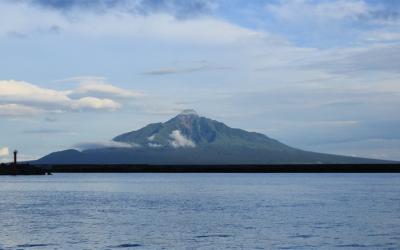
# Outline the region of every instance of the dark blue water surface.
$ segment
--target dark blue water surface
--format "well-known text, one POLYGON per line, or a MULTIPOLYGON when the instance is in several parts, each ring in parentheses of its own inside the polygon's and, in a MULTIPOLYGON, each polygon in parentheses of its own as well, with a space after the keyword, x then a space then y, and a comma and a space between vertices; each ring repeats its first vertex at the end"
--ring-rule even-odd
POLYGON ((51 176, 0 177, 0 249, 351 249, 355 248, 374 249, 400 249, 400 174, 394 174, 56 174, 51 176))

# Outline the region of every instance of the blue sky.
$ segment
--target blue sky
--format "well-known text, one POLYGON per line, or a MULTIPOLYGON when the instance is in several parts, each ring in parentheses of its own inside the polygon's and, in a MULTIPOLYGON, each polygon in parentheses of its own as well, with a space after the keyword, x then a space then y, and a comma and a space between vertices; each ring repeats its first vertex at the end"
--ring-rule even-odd
POLYGON ((167 120, 184 109, 193 108, 201 114, 221 121, 231 126, 264 133, 285 143, 308 150, 358 156, 400 160, 400 2, 395 0, 380 1, 354 0, 274 0, 268 1, 206 0, 0 0, 0 135, 0 161, 9 160, 13 149, 18 148, 23 159, 34 159, 56 150, 66 149, 85 142, 106 142, 121 133, 137 129, 149 123, 167 120))

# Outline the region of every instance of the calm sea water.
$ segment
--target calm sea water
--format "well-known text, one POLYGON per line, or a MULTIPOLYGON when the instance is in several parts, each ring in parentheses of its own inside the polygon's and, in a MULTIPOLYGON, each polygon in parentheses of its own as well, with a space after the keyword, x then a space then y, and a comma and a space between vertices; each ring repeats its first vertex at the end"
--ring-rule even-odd
POLYGON ((376 249, 400 249, 400 174, 395 174, 56 174, 52 176, 0 177, 0 249, 121 249, 125 248, 144 249, 349 249, 355 248, 376 249))

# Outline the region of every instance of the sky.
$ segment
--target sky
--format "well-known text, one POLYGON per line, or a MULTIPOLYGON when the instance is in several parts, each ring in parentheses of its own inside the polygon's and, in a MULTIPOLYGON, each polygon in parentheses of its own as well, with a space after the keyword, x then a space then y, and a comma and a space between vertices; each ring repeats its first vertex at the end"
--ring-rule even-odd
POLYGON ((0 0, 0 162, 10 160, 12 151, 18 149, 22 160, 36 159, 51 152, 75 147, 84 143, 102 143, 108 146, 111 139, 122 133, 138 129, 152 122, 166 121, 186 108, 194 109, 202 115, 225 123, 230 126, 263 133, 289 145, 312 151, 395 160, 400 160, 400 1, 390 0, 183 0, 0 0))

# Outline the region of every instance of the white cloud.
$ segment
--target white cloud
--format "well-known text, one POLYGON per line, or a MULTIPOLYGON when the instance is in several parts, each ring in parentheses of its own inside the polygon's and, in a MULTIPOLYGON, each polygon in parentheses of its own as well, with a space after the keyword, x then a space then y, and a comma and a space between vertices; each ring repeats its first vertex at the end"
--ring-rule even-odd
POLYGON ((7 157, 9 154, 9 148, 7 147, 2 147, 4 148, 0 148, 0 157, 7 157))
MULTIPOLYGON (((35 115, 47 112, 58 112, 74 110, 106 110, 113 111, 121 108, 121 104, 109 98, 100 98, 89 96, 85 96, 81 98, 74 99, 70 97, 70 94, 74 92, 74 90, 64 91, 59 91, 40 87, 24 81, 6 80, 0 80, 0 115, 4 116, 23 115, 35 115)), ((100 86, 103 88, 103 92, 123 92, 123 90, 108 84, 105 86, 100 86)))
POLYGON ((74 145, 73 148, 80 150, 96 149, 107 148, 129 148, 138 147, 141 145, 134 144, 130 144, 121 142, 111 141, 107 141, 103 142, 85 142, 74 145))
POLYGON ((60 104, 64 105, 71 101, 68 97, 66 92, 59 91, 43 88, 37 86, 24 81, 6 80, 0 80, 0 93, 1 101, 17 101, 30 103, 53 104, 60 104))
POLYGON ((155 138, 156 134, 152 134, 154 135, 150 136, 147 138, 149 141, 153 141, 155 138))
POLYGON ((151 148, 158 148, 163 147, 163 145, 156 143, 148 143, 148 146, 151 148))
POLYGON ((34 116, 45 113, 45 111, 44 110, 28 106, 19 104, 7 104, 1 105, 0 103, 0 116, 13 117, 21 117, 34 116))
POLYGON ((91 94, 95 95, 97 94, 111 96, 127 98, 132 97, 140 97, 141 95, 140 93, 123 89, 107 83, 91 80, 90 81, 86 80, 80 83, 79 87, 74 90, 73 90, 72 94, 83 95, 87 94, 91 94))
POLYGON ((170 144, 175 148, 184 147, 182 148, 188 147, 192 147, 192 148, 196 146, 194 142, 182 135, 180 131, 178 130, 173 130, 169 136, 172 140, 171 139, 170 144))
POLYGON ((98 110, 108 110, 113 111, 118 109, 122 106, 120 104, 110 99, 102 99, 91 97, 86 97, 79 99, 72 102, 71 107, 72 109, 77 110, 95 109, 98 110))

